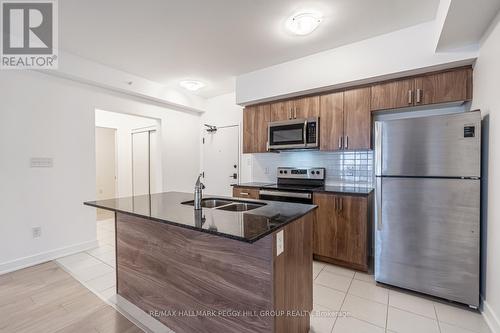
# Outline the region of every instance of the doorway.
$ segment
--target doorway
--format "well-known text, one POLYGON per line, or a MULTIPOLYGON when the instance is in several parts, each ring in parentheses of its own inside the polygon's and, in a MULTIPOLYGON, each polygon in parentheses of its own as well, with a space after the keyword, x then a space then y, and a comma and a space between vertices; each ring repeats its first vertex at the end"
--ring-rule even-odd
POLYGON ((205 193, 213 195, 228 196, 232 196, 232 189, 231 185, 239 182, 240 167, 239 158, 239 149, 240 145, 239 141, 240 131, 238 124, 233 126, 210 127, 203 131, 202 168, 202 172, 206 188, 205 193))
MULTIPOLYGON (((117 187, 116 164, 116 129, 103 127, 95 127, 96 149, 96 199, 99 200, 107 199, 116 197, 117 187)), ((97 220, 105 220, 113 217, 113 213, 102 209, 97 209, 97 220)))
POLYGON ((157 163, 158 159, 157 142, 157 131, 154 129, 143 129, 132 132, 132 191, 134 196, 156 193, 158 192, 157 186, 156 175, 158 168, 157 163))

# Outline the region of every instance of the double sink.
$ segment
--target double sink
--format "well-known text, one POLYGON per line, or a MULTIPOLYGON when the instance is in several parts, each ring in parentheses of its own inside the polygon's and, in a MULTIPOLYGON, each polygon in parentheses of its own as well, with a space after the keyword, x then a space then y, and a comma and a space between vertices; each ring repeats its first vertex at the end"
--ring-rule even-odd
MULTIPOLYGON (((206 198, 201 200, 201 206, 204 208, 213 208, 217 209, 222 210, 237 212, 247 211, 262 207, 266 205, 265 203, 251 202, 242 201, 238 200, 233 200, 213 198, 206 198)), ((183 202, 181 204, 187 205, 194 206, 194 200, 183 202)))

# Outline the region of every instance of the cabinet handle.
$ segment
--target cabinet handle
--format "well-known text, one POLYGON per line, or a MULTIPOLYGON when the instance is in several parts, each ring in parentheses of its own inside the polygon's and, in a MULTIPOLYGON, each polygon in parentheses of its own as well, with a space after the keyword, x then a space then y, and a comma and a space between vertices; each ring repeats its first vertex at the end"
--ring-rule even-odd
POLYGON ((345 149, 348 149, 348 136, 345 136, 345 149))
POLYGON ((240 192, 240 195, 248 196, 249 194, 250 193, 244 192, 240 192))
POLYGON ((421 103, 421 96, 422 98, 421 94, 423 90, 421 89, 417 89, 416 94, 416 103, 421 103))
POLYGON ((334 197, 334 204, 333 202, 334 205, 334 209, 337 213, 337 197, 334 197))
POLYGON ((411 95, 413 95, 413 91, 411 90, 409 90, 408 93, 408 104, 412 104, 413 100, 413 96, 411 95))
POLYGON ((338 148, 341 149, 342 149, 342 136, 339 136, 338 143, 338 148))
POLYGON ((339 198, 340 204, 340 212, 344 211, 343 210, 343 198, 339 198))

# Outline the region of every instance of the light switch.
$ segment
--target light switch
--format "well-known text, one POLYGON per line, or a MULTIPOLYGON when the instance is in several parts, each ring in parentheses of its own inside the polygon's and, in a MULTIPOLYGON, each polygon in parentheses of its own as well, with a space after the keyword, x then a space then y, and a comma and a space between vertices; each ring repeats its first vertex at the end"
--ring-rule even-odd
POLYGON ((53 166, 53 158, 45 157, 32 157, 30 160, 30 167, 33 168, 52 168, 53 166))
POLYGON ((282 253, 284 252, 284 234, 283 230, 282 230, 278 232, 276 236, 276 256, 278 256, 282 253))

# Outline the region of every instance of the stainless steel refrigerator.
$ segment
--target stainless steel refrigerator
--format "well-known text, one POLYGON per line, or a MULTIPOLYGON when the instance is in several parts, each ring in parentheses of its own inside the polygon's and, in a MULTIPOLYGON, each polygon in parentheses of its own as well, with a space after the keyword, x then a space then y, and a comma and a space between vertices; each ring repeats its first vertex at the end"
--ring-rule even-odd
POLYGON ((480 241, 480 205, 481 117, 479 111, 417 118, 380 121, 375 122, 376 223, 375 230, 375 281, 431 295, 477 307, 479 303, 480 241))

